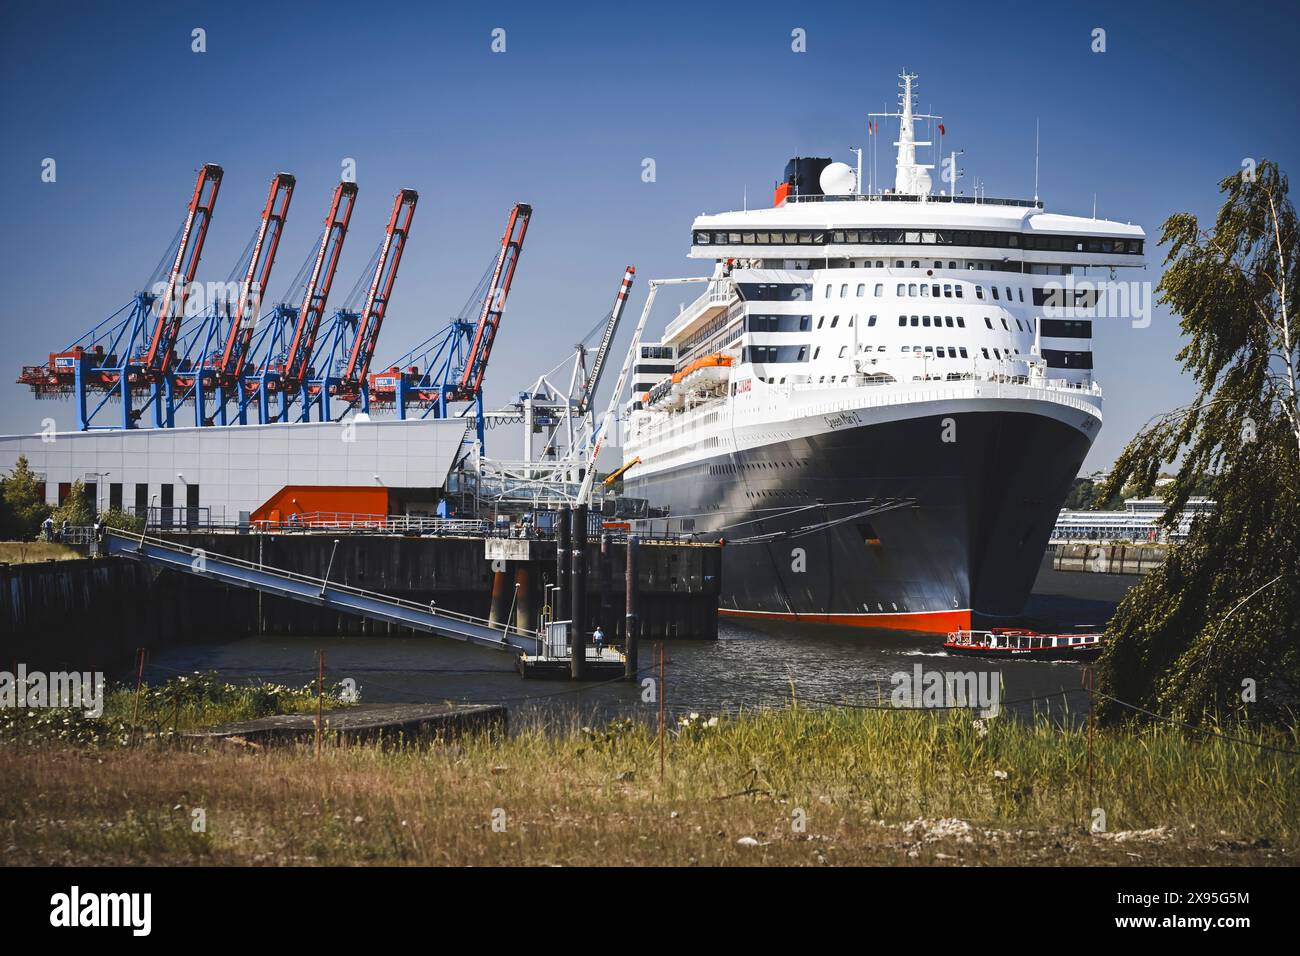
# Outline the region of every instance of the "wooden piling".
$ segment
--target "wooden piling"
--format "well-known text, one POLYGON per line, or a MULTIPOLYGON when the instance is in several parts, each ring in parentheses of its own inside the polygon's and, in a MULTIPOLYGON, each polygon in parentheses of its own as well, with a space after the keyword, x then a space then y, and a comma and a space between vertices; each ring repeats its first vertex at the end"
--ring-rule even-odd
POLYGON ((586 588, 587 582, 585 553, 587 542, 587 506, 579 503, 572 511, 572 543, 570 572, 571 582, 570 615, 572 622, 570 629, 571 675, 574 680, 584 679, 586 668, 586 588))
POLYGON ((638 588, 639 538, 633 535, 628 537, 626 548, 626 583, 625 642, 625 680, 636 680, 638 669, 639 616, 638 588))

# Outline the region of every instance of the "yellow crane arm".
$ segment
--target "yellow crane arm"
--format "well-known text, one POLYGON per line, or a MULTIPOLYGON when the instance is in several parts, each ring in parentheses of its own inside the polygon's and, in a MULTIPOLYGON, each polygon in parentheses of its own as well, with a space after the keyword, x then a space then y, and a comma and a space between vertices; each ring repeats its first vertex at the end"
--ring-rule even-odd
POLYGON ((633 467, 641 462, 641 458, 637 456, 608 475, 603 482, 604 486, 608 487, 612 485, 626 472, 633 467))

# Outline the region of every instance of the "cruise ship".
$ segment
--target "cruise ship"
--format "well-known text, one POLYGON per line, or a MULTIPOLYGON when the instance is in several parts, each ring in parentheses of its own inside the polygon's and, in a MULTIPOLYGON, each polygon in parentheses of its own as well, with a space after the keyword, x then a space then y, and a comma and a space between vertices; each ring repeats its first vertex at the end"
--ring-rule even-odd
MULTIPOLYGON (((646 527, 725 541, 721 610, 736 617, 941 633, 1007 622, 1022 613, 1060 508, 1102 424, 1102 389, 1094 377, 1091 342, 1098 295, 1128 270, 1144 268, 1144 230, 1133 224, 1048 212, 1038 199, 999 199, 933 187, 933 163, 918 163, 918 130, 943 128, 914 110, 915 75, 903 74, 897 113, 871 115, 872 133, 882 117, 898 130, 892 189, 861 184, 862 152, 854 165, 801 156, 790 161, 769 207, 698 216, 692 225, 690 256, 714 261, 705 292, 670 320, 659 341, 639 344, 625 431, 626 492, 655 508, 646 527)), ((949 161, 941 180, 958 182, 956 164, 949 161)))

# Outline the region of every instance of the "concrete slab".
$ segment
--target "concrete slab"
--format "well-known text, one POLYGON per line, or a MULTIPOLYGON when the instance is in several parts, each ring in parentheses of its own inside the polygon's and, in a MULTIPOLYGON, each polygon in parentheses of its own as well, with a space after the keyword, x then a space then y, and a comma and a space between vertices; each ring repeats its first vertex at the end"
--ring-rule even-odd
MULTIPOLYGON (((357 743, 382 740, 390 742, 425 743, 473 732, 502 733, 506 730, 508 713, 503 705, 441 703, 437 704, 376 704, 330 710, 324 713, 325 739, 330 742, 357 743)), ((311 713, 274 716, 185 732, 180 736, 196 741, 210 741, 236 738, 261 744, 278 744, 314 741, 316 715, 311 713)))

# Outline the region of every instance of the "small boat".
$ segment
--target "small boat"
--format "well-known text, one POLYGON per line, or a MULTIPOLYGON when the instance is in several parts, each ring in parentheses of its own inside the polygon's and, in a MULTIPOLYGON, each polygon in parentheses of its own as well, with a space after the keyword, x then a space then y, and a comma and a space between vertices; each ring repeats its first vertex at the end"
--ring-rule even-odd
POLYGON ((962 630, 951 632, 943 646, 950 653, 994 659, 1017 658, 1040 660, 1072 660, 1087 661, 1097 658, 1103 646, 1103 634, 1046 634, 1028 630, 997 628, 990 630, 962 630))

